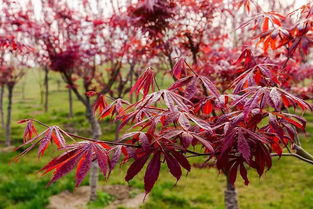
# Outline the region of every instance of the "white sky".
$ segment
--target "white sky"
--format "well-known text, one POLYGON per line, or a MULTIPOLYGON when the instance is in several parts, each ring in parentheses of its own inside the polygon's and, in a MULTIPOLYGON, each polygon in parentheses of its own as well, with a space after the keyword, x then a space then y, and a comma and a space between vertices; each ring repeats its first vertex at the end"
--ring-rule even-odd
MULTIPOLYGON (((90 0, 92 9, 95 13, 97 11, 95 7, 96 7, 96 2, 100 2, 104 11, 104 16, 109 16, 112 12, 112 8, 111 3, 112 1, 116 9, 117 5, 123 6, 127 1, 131 1, 133 2, 138 0, 90 0)), ((63 0, 68 2, 69 6, 76 10, 81 10, 79 9, 83 6, 78 2, 82 2, 82 0, 63 0)), ((36 16, 40 17, 41 4, 41 0, 30 0, 32 3, 34 7, 36 16)), ((303 5, 304 4, 311 2, 313 0, 296 0, 295 3, 295 8, 297 8, 303 5)), ((278 1, 276 0, 255 0, 261 7, 265 7, 267 1, 278 1)), ((20 2, 20 3, 25 5, 29 0, 12 0, 12 2, 20 2)), ((291 0, 280 0, 287 3, 290 2, 294 2, 291 0)), ((0 9, 1 7, 1 1, 3 0, 0 0, 0 9)), ((57 3, 60 0, 56 0, 57 3)), ((49 0, 45 0, 43 1, 47 1, 49 0)))

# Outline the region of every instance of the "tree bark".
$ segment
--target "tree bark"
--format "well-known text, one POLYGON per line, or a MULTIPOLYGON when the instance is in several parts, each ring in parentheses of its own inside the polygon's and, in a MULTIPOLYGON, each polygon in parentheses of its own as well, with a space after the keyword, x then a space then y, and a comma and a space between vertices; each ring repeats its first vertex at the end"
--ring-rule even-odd
POLYGON ((3 104, 3 100, 5 87, 3 85, 0 90, 0 112, 1 124, 3 131, 5 128, 5 121, 4 117, 3 104))
POLYGON ((239 208, 238 203, 237 197, 237 193, 234 185, 230 183, 230 181, 228 175, 226 175, 227 182, 227 186, 224 192, 225 209, 237 209, 239 208))
POLYGON ((40 104, 44 104, 44 92, 43 87, 44 86, 40 85, 40 104))
POLYGON ((57 83, 57 91, 60 91, 61 87, 60 89, 61 85, 61 82, 58 78, 57 83))
POLYGON ((21 88, 22 100, 26 99, 25 98, 25 83, 22 83, 22 90, 21 88))
POLYGON ((169 55, 168 53, 167 58, 171 69, 169 70, 173 70, 174 64, 170 53, 169 55))
POLYGON ((69 117, 71 117, 72 119, 73 115, 73 104, 72 91, 69 87, 68 89, 68 94, 69 98, 68 96, 69 100, 69 117))
POLYGON ((11 119, 12 103, 13 91, 14 85, 10 85, 6 86, 8 87, 8 100, 7 113, 6 130, 5 128, 6 138, 6 146, 10 146, 11 144, 11 119))
POLYGON ((119 121, 121 120, 116 120, 115 125, 116 126, 115 129, 115 140, 118 140, 119 136, 119 131, 120 133, 119 127, 121 122, 119 121))
POLYGON ((44 69, 45 73, 44 81, 45 91, 44 107, 45 112, 49 111, 48 110, 48 106, 49 92, 49 70, 46 66, 44 69))
MULTIPOLYGON (((130 88, 134 87, 133 86, 133 82, 134 72, 134 65, 132 62, 130 65, 130 88)), ((132 105, 133 101, 133 94, 130 94, 130 102, 132 105)))
POLYGON ((95 162, 92 162, 90 172, 90 180, 89 178, 90 186, 90 194, 89 201, 93 201, 97 199, 97 191, 98 177, 99 173, 97 161, 93 161, 95 162))
MULTIPOLYGON (((92 110, 92 106, 91 106, 89 101, 87 98, 86 112, 86 116, 91 126, 92 136, 95 139, 99 139, 102 133, 101 130, 100 125, 97 119, 94 115, 92 110)), ((89 196, 90 201, 93 201, 97 199, 97 188, 99 171, 97 161, 94 161, 91 166, 90 173, 90 181, 89 179, 90 187, 90 198, 89 196)))

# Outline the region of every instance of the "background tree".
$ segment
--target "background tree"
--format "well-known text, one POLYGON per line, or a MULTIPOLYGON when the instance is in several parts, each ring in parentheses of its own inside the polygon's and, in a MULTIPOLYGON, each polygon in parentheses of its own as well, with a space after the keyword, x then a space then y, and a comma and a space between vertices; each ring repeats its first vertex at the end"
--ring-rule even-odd
POLYGON ((11 3, 8 1, 4 1, 1 8, 1 11, 4 15, 1 16, 1 27, 2 29, 0 37, 1 56, 0 59, 0 73, 2 90, 1 91, 1 114, 2 126, 5 126, 6 147, 11 145, 11 118, 13 98, 13 90, 16 84, 21 78, 24 75, 23 68, 33 64, 28 61, 32 58, 33 49, 28 44, 28 37, 22 36, 22 32, 19 27, 23 22, 27 20, 28 16, 27 12, 22 9, 22 5, 15 3, 11 3), (4 87, 7 87, 8 95, 8 103, 7 110, 6 121, 4 121, 3 107, 3 103, 4 87))

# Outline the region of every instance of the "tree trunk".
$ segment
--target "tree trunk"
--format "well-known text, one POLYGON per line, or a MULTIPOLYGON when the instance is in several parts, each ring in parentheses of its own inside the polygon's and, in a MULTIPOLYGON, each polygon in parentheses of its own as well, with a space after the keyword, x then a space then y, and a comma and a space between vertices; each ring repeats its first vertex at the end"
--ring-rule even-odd
POLYGON ((168 54, 167 57, 171 70, 170 68, 171 72, 172 71, 174 66, 173 60, 172 59, 171 54, 168 54))
POLYGON ((228 175, 226 175, 227 181, 227 186, 224 193, 225 209, 236 209, 240 208, 238 206, 237 193, 234 185, 230 183, 230 181, 228 175))
POLYGON ((14 85, 8 85, 8 100, 7 113, 6 130, 5 128, 6 138, 6 146, 10 146, 11 144, 11 117, 12 105, 12 101, 13 91, 14 85))
POLYGON ((89 201, 93 201, 97 199, 97 191, 98 177, 99 173, 97 161, 93 161, 95 162, 92 162, 90 172, 90 177, 89 181, 90 185, 90 194, 89 201))
POLYGON ((0 90, 0 111, 1 125, 4 131, 5 127, 4 113, 3 108, 3 100, 5 87, 3 85, 0 90))
MULTIPOLYGON (((134 72, 134 64, 132 63, 130 67, 130 88, 134 87, 133 86, 133 82, 134 72)), ((133 94, 130 94, 130 102, 132 105, 133 101, 133 94)))
MULTIPOLYGON (((89 196, 90 201, 93 201, 97 199, 97 189, 98 177, 99 173, 97 161, 94 161, 91 166, 90 173, 90 177, 89 181, 90 185, 90 198, 89 196)), ((92 136, 95 139, 99 139, 102 133, 101 132, 100 124, 94 115, 92 111, 92 107, 89 102, 89 99, 86 106, 86 116, 91 126, 92 136)))
POLYGON ((44 91, 42 85, 40 85, 40 104, 43 104, 44 102, 44 91))
POLYGON ((60 91, 61 83, 61 81, 59 80, 57 80, 57 91, 60 91))
POLYGON ((119 127, 121 122, 119 121, 121 120, 116 120, 115 125, 116 125, 115 130, 115 140, 118 140, 119 136, 119 131, 120 133, 119 127))
POLYGON ((49 70, 46 66, 44 70, 45 72, 44 82, 45 90, 44 106, 45 113, 46 112, 48 111, 48 107, 49 91, 49 80, 48 73, 49 75, 49 70))
POLYGON ((25 83, 23 83, 22 86, 21 92, 22 96, 22 100, 25 100, 25 83))
POLYGON ((69 117, 73 117, 73 104, 72 91, 69 87, 68 89, 68 94, 69 98, 68 96, 69 100, 69 117))

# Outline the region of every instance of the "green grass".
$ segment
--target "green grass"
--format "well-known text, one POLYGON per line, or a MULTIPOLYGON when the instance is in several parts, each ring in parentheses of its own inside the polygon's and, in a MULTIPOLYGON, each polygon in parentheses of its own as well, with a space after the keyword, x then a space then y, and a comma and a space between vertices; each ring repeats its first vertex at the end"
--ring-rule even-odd
MULTIPOLYGON (((313 208, 313 166, 291 157, 273 158, 273 168, 260 179, 252 169, 249 173, 250 184, 245 186, 239 176, 237 182, 238 196, 241 208, 248 209, 297 209, 303 208, 308 209, 313 208)), ((43 166, 53 157, 61 153, 52 146, 42 159, 38 159, 36 151, 31 152, 17 163, 9 163, 16 153, 0 152, 0 209, 41 209, 46 207, 50 196, 66 190, 72 191, 74 187, 74 171, 47 188, 51 173, 44 176, 37 172, 43 166)), ((225 184, 225 178, 215 168, 207 169, 192 168, 188 176, 184 175, 177 184, 175 178, 171 176, 166 168, 162 167, 159 179, 149 198, 142 207, 146 209, 224 209, 223 195, 225 184)), ((16 145, 22 141, 23 127, 15 122, 21 119, 32 117, 51 125, 56 124, 68 130, 72 130, 80 134, 88 135, 88 124, 85 119, 83 107, 76 99, 74 105, 75 117, 68 118, 67 92, 64 83, 59 90, 56 80, 60 79, 57 74, 52 74, 50 82, 50 97, 49 112, 43 113, 43 106, 40 102, 40 87, 37 81, 42 76, 39 72, 35 71, 27 74, 15 89, 13 110, 12 137, 16 145), (25 97, 22 98, 21 90, 24 84, 25 97)), ((100 184, 128 184, 123 180, 129 163, 117 168, 112 172, 110 179, 106 182, 100 175, 100 184)), ((301 136, 303 145, 309 152, 313 153, 313 144, 312 140, 313 128, 313 115, 309 113, 304 115, 309 121, 306 135, 301 136)), ((102 208, 113 200, 111 196, 100 192, 97 202, 90 203, 89 208, 102 208)), ((114 139, 114 124, 102 121, 103 139, 114 139)), ((143 171, 129 183, 129 185, 143 190, 143 171)), ((201 158, 193 158, 192 163, 201 162, 201 158)), ((3 132, 0 132, 0 143, 4 141, 3 132)), ((88 185, 88 177, 83 181, 83 185, 88 185)), ((168 85, 166 78, 163 85, 168 85)))
POLYGON ((88 203, 88 208, 92 209, 99 208, 103 208, 108 205, 114 200, 114 197, 111 195, 107 193, 103 192, 98 192, 97 195, 97 200, 93 201, 88 203))

